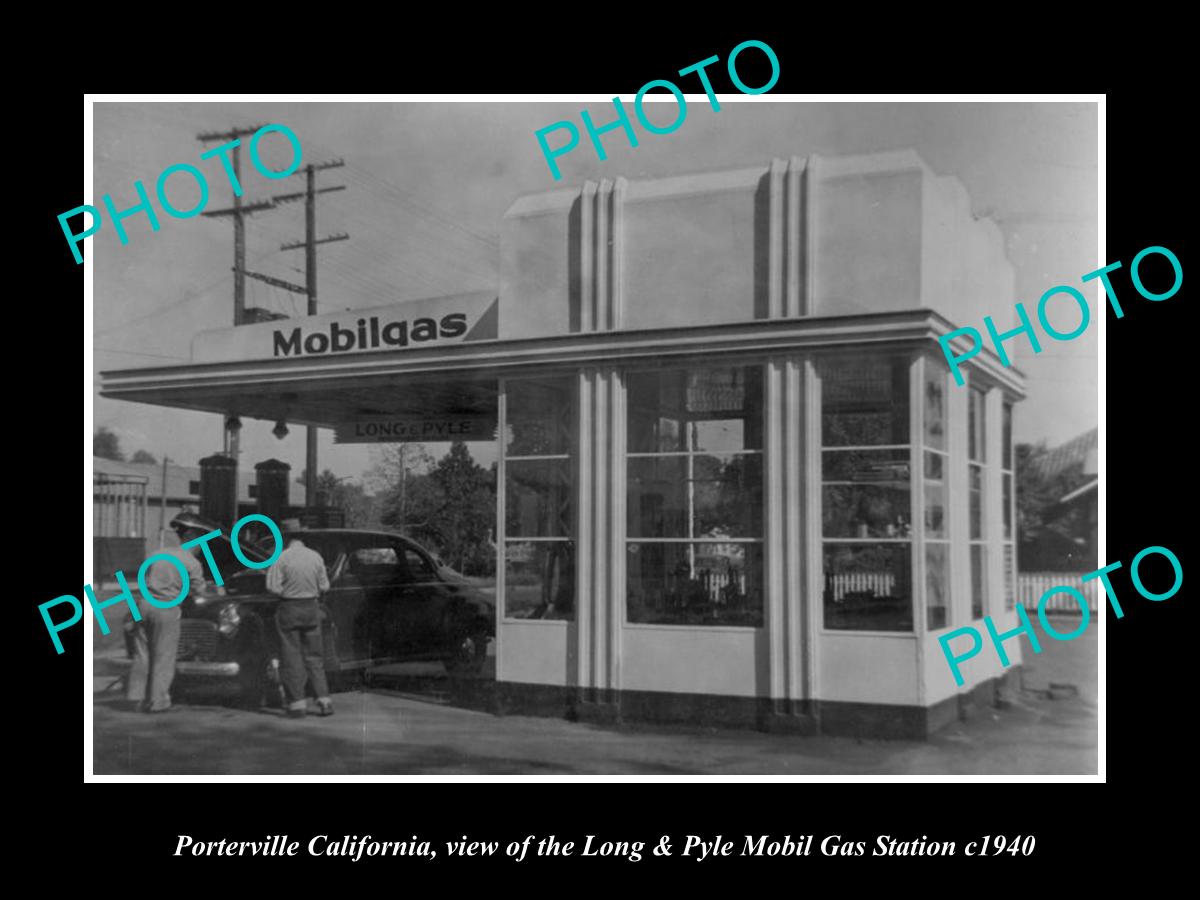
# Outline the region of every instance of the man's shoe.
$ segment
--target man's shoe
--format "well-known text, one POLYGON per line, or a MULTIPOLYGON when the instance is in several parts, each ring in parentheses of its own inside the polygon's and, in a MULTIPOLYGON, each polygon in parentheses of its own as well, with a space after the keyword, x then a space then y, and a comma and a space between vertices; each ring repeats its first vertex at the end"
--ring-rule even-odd
POLYGON ((308 712, 304 709, 286 709, 286 717, 294 719, 305 718, 308 712))
POLYGON ((318 699, 318 708, 320 716, 330 716, 334 714, 334 708, 331 700, 318 699))
POLYGON ((170 712, 175 708, 172 706, 160 707, 162 708, 146 707, 145 712, 149 714, 161 714, 170 712))

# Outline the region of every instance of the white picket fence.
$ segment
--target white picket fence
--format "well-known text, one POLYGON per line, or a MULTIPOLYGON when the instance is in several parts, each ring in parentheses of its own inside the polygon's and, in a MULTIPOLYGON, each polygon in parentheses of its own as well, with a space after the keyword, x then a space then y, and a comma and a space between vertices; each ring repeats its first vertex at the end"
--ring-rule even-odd
MULTIPOLYGON (((1087 598, 1089 613, 1096 613, 1103 586, 1098 578, 1085 583, 1080 581, 1079 573, 1018 573, 1017 602, 1026 608, 1027 612, 1034 613, 1043 594, 1052 588, 1060 586, 1067 586, 1075 589, 1087 598)), ((1047 612, 1056 612, 1080 614, 1080 608, 1078 600, 1070 594, 1058 593, 1047 601, 1045 608, 1047 612)))
POLYGON ((843 573, 826 577, 826 590, 831 596, 832 601, 840 603, 848 593, 866 593, 878 596, 893 596, 895 579, 891 573, 871 573, 843 573))

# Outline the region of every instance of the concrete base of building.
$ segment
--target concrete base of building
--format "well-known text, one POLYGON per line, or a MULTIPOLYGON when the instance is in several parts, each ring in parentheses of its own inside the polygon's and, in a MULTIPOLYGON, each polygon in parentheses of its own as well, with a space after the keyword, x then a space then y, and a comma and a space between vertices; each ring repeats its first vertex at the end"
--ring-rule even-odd
POLYGON ((1005 673, 928 707, 816 700, 786 701, 766 698, 642 691, 606 691, 503 681, 496 684, 496 714, 504 715, 562 716, 570 720, 606 725, 634 722, 720 726, 808 736, 824 735, 874 739, 924 740, 957 720, 967 720, 992 707, 1005 706, 1015 689, 1018 666, 1005 673))

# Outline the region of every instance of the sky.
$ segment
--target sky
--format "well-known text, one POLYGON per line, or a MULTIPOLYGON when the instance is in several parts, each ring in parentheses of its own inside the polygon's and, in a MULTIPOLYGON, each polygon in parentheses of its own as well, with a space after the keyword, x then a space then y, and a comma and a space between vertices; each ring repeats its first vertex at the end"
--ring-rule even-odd
MULTIPOLYGON (((1097 258, 1097 117, 1094 103, 829 103, 739 102, 721 95, 721 111, 712 111, 702 94, 689 102, 685 123, 668 136, 639 132, 639 147, 630 147, 616 131, 604 140, 609 159, 601 162, 585 144, 558 159, 563 180, 553 181, 533 132, 588 109, 597 125, 614 118, 606 100, 533 103, 266 103, 95 103, 93 205, 108 192, 119 210, 136 204, 133 182, 140 179, 151 194, 159 173, 178 162, 196 165, 210 176, 209 210, 228 207, 233 198, 213 159, 201 163, 198 133, 270 123, 284 123, 300 137, 305 163, 341 158, 346 165, 318 172, 318 186, 346 185, 346 190, 319 196, 317 234, 348 232, 351 240, 322 245, 318 251, 319 312, 368 307, 417 298, 498 289, 500 217, 517 197, 606 177, 652 177, 765 164, 775 157, 855 154, 911 148, 939 175, 956 175, 967 188, 973 213, 997 223, 1016 274, 1016 296, 1032 313, 1045 290, 1061 284, 1082 288, 1079 277, 1110 261, 1097 258)), ((127 455, 141 448, 189 466, 223 446, 220 416, 100 398, 98 372, 187 362, 195 333, 232 325, 232 226, 228 218, 173 219, 160 212, 160 231, 153 232, 144 214, 125 220, 129 243, 122 246, 109 223, 85 245, 94 256, 94 426, 115 430, 127 455)), ((1043 341, 1043 352, 1034 356, 1023 337, 1008 347, 1026 377, 1030 397, 1017 408, 1016 440, 1057 445, 1097 425, 1097 282, 1085 289, 1095 315, 1086 333, 1071 342, 1043 341)), ((294 283, 304 283, 303 250, 280 250, 280 244, 304 238, 304 204, 297 201, 249 217, 246 267, 294 283)), ((304 466, 304 429, 297 427, 282 442, 271 434, 273 423, 246 419, 241 435, 243 466, 272 457, 289 462, 297 475, 304 466)), ((356 478, 371 464, 369 445, 333 445, 331 431, 319 431, 319 466, 356 478)), ((247 279, 247 304, 293 314, 305 310, 303 296, 247 279)), ((303 177, 266 180, 242 158, 246 201, 303 189, 303 177)), ((181 210, 197 204, 199 191, 185 174, 170 179, 168 197, 181 210)), ((260 144, 266 165, 282 170, 291 156, 286 140, 273 134, 260 144)), ((478 458, 490 463, 490 446, 475 444, 478 458)), ((430 444, 435 457, 447 446, 430 444)))

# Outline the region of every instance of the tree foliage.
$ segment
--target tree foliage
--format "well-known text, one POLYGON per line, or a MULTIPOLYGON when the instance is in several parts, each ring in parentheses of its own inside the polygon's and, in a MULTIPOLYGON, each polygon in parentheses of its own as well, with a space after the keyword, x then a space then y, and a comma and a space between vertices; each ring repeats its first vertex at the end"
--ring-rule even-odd
MULTIPOLYGON (((446 563, 464 574, 494 575, 495 553, 492 535, 495 524, 495 471, 484 468, 476 463, 463 442, 454 442, 449 452, 424 472, 407 469, 402 476, 396 464, 391 471, 393 480, 382 496, 380 521, 411 536, 439 554, 446 563)), ((421 457, 410 453, 410 458, 415 461, 421 457)), ((393 465, 402 461, 391 459, 393 465)))
POLYGON ((120 447, 119 437, 106 427, 102 426, 95 431, 93 437, 93 456, 119 461, 125 461, 124 454, 120 447))
POLYGON ((154 455, 144 449, 138 449, 129 460, 133 463, 140 463, 157 464, 158 461, 154 455))

